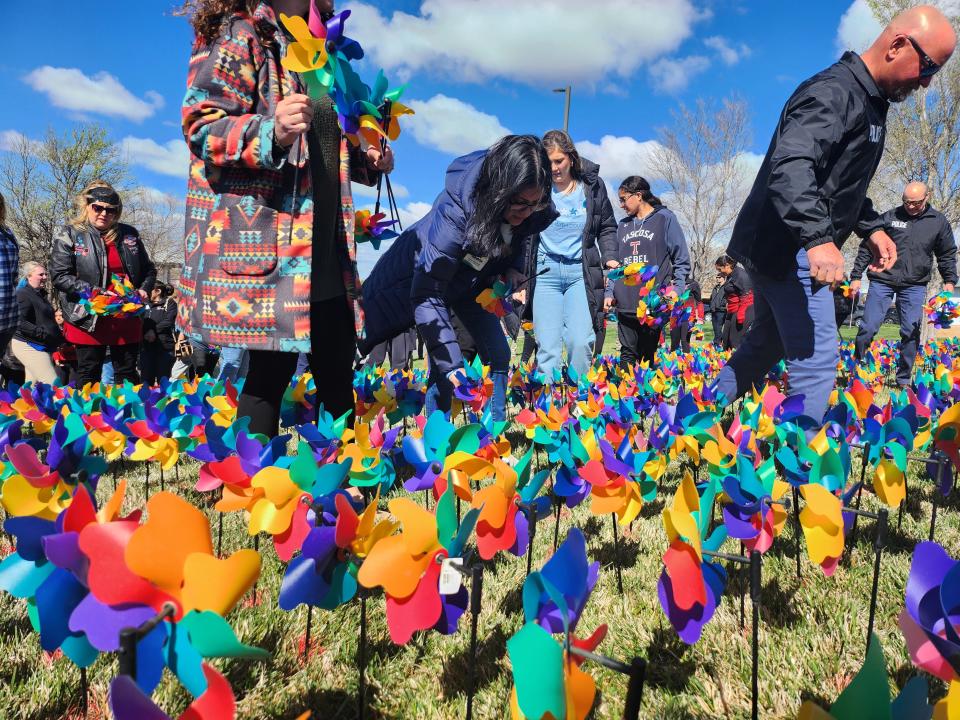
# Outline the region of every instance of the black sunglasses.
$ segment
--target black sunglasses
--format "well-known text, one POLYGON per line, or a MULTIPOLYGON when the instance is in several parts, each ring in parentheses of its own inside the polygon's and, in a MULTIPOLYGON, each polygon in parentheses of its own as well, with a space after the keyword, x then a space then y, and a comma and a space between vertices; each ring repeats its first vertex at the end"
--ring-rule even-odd
POLYGON ((934 76, 942 67, 930 58, 916 41, 916 40, 909 35, 905 36, 919 56, 920 60, 920 68, 919 77, 924 78, 929 78, 934 76))
POLYGON ((91 204, 90 206, 95 213, 98 214, 104 213, 109 215, 113 215, 117 213, 117 208, 109 206, 97 204, 91 204))

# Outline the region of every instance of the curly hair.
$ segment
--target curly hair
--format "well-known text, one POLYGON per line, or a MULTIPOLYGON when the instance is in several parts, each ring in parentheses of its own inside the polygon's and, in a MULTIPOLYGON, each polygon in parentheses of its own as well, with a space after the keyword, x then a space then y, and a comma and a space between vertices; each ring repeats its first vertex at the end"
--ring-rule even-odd
MULTIPOLYGON (((184 0, 183 4, 175 13, 188 17, 195 34, 196 41, 202 45, 212 45, 220 35, 226 20, 235 15, 240 14, 252 16, 260 0, 184 0)), ((265 28, 260 28, 258 22, 257 29, 261 41, 266 41, 269 36, 265 34, 265 28)))

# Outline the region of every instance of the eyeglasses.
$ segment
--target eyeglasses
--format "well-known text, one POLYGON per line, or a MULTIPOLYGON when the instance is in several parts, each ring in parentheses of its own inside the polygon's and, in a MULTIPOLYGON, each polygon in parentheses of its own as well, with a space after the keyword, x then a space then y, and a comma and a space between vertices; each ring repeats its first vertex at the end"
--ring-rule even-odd
POLYGON ((105 214, 109 215, 113 215, 117 214, 118 210, 116 207, 107 206, 98 204, 91 204, 90 207, 96 215, 105 214))
POLYGON ((926 202, 927 198, 923 196, 923 198, 916 200, 911 200, 903 197, 903 204, 911 206, 917 206, 921 205, 926 202))
POLYGON ((540 211, 547 208, 549 206, 549 202, 539 201, 541 202, 532 203, 520 200, 511 200, 509 204, 509 209, 512 211, 519 211, 528 210, 532 212, 540 211))
POLYGON ((942 67, 930 58, 916 41, 916 40, 909 35, 905 35, 918 55, 920 59, 920 67, 919 78, 932 78, 942 67))
POLYGON ((624 206, 627 202, 628 198, 634 195, 638 195, 639 193, 634 192, 629 194, 625 196, 620 196, 619 198, 619 202, 620 206, 624 206))

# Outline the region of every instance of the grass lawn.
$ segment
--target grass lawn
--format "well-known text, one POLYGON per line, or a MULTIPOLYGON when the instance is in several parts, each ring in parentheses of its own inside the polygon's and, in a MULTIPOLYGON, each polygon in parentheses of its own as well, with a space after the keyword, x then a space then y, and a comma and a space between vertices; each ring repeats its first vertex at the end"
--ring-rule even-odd
MULTIPOLYGON (((656 584, 666 543, 660 513, 675 491, 680 469, 672 465, 655 502, 649 504, 621 541, 624 593, 617 593, 611 518, 592 516, 586 503, 561 517, 561 539, 573 525, 585 531, 590 558, 602 562, 601 577, 579 625, 584 635, 603 622, 610 630, 599 651, 625 661, 637 654, 650 662, 641 717, 676 718, 743 718, 749 715, 750 645, 750 602, 746 602, 746 628, 740 628, 740 599, 745 577, 734 572, 716 615, 697 644, 689 648, 679 641, 658 606, 656 584)), ((791 521, 764 560, 761 614, 760 717, 794 718, 802 700, 811 696, 828 704, 847 683, 863 659, 873 562, 871 521, 866 521, 853 555, 828 579, 808 560, 802 544, 802 578, 796 578, 794 526, 791 521)), ((522 623, 521 591, 526 559, 502 555, 486 566, 477 663, 472 666, 468 653, 469 613, 462 618, 456 635, 419 634, 407 646, 393 646, 386 631, 383 594, 377 591, 369 601, 369 718, 462 718, 470 667, 477 672, 476 718, 506 718, 511 679, 504 643, 522 623)), ((308 708, 316 719, 353 718, 356 712, 359 601, 332 611, 313 611, 314 652, 304 664, 297 645, 305 630, 306 611, 283 612, 275 605, 283 568, 269 544, 264 542, 259 604, 239 607, 229 618, 243 642, 269 649, 273 658, 267 663, 215 660, 235 688, 240 718, 293 718, 308 708)), ((24 603, 0 593, 0 717, 37 720, 77 716, 79 673, 67 659, 46 657, 29 625, 24 603)), ((876 628, 885 649, 892 687, 900 687, 913 672, 897 625, 913 544, 926 537, 931 509, 931 485, 913 471, 901 530, 893 516, 890 544, 883 557, 876 628)), ((619 718, 626 691, 625 678, 610 670, 587 664, 600 689, 592 718, 619 718)), ((90 669, 90 717, 106 717, 106 689, 117 669, 115 657, 106 655, 90 669)), ((960 555, 959 496, 954 493, 939 514, 937 538, 952 556, 960 555)), ((169 674, 153 697, 172 716, 184 709, 189 698, 169 674)), ((224 551, 252 546, 237 514, 225 516, 224 551)), ((202 508, 206 500, 190 489, 199 466, 187 460, 179 467, 180 485, 167 485, 202 508)), ((534 547, 534 568, 542 564, 552 549, 552 520, 541 523, 534 547)), ((133 474, 125 508, 141 507, 145 493, 141 468, 133 474)), ((103 502, 112 485, 109 475, 101 483, 99 498, 103 502)), ((876 497, 867 493, 864 507, 877 509, 876 497)), ((729 539, 723 549, 735 553, 738 545, 729 539)), ((943 693, 942 683, 933 680, 934 693, 943 693)), ((150 491, 158 489, 155 467, 150 491)), ((859 474, 859 461, 854 458, 853 476, 859 474)))

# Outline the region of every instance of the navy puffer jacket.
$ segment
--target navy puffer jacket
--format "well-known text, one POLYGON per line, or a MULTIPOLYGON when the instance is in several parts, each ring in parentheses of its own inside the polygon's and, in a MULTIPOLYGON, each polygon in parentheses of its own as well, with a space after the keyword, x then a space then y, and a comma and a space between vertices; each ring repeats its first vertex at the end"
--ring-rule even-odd
POLYGON ((444 374, 462 366, 463 359, 450 318, 450 309, 464 303, 474 303, 478 294, 491 286, 496 278, 511 267, 522 271, 525 251, 530 238, 549 226, 558 215, 553 207, 533 213, 520 225, 513 229, 510 245, 502 255, 476 259, 466 251, 467 232, 474 210, 472 195, 487 150, 481 150, 455 159, 448 168, 444 188, 427 214, 403 232, 380 259, 362 286, 362 303, 365 314, 366 338, 358 344, 360 352, 365 355, 376 345, 392 338, 416 324, 436 368, 444 374))

